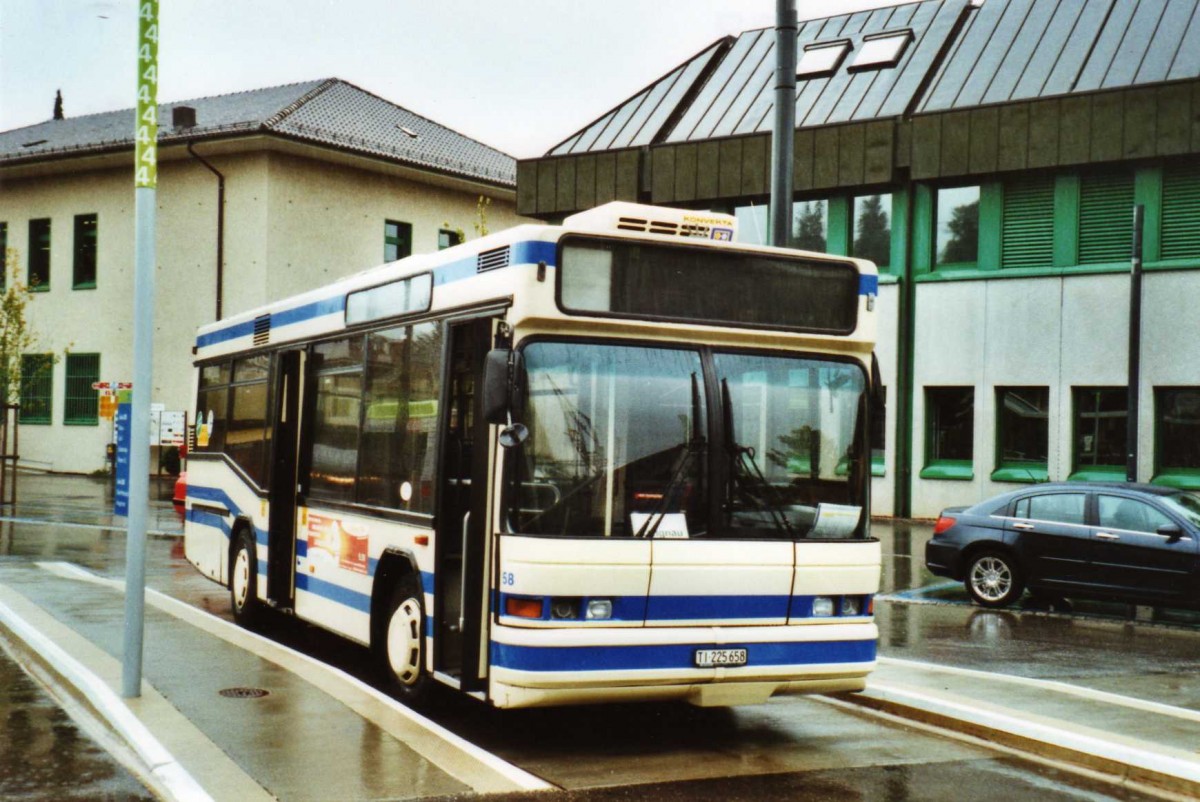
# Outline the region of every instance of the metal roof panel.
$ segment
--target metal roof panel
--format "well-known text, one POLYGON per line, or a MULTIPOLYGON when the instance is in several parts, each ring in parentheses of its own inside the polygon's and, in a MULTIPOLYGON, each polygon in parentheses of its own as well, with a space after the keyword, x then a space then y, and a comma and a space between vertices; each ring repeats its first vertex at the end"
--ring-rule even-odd
MULTIPOLYGON (((1169 80, 1172 66, 1182 52, 1187 39, 1188 30, 1196 15, 1198 4, 1184 0, 1171 0, 1163 14, 1153 39, 1153 43, 1142 62, 1133 82, 1141 84, 1169 80)), ((1191 47, 1196 49, 1197 43, 1192 41, 1191 47)))

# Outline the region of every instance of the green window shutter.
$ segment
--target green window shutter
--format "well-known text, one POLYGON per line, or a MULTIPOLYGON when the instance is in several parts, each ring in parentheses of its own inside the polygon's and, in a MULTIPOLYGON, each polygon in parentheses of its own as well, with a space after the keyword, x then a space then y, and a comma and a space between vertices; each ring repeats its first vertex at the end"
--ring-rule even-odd
POLYGON ((1161 259, 1200 258, 1200 166, 1170 167, 1164 169, 1162 195, 1161 259))
POLYGON ((21 372, 19 392, 20 405, 19 422, 23 424, 50 424, 52 420, 52 390, 54 357, 49 354, 26 354, 21 356, 21 372))
POLYGON ((66 370, 64 408, 64 424, 75 425, 98 425, 98 392, 91 385, 99 381, 100 354, 68 354, 66 358, 66 370))
POLYGON ((1082 176, 1080 186, 1079 264, 1115 263, 1127 261, 1131 258, 1134 193, 1134 179, 1130 174, 1095 174, 1082 176))
POLYGON ((1004 185, 1002 232, 1002 268, 1044 268, 1053 266, 1055 185, 1052 176, 1022 180, 1004 185))

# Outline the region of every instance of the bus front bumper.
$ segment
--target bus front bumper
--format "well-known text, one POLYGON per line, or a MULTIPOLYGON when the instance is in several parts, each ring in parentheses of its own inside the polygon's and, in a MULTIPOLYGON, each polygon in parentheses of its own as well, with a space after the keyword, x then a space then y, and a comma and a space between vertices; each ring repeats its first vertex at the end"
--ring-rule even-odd
POLYGON ((723 706, 764 702, 773 695, 795 693, 827 693, 863 690, 867 674, 874 668, 878 630, 872 618, 849 622, 770 626, 631 628, 525 628, 494 626, 491 638, 490 698, 498 707, 523 707, 600 702, 681 699, 705 706, 723 706), (745 665, 704 667, 697 664, 699 653, 716 649, 726 653, 745 650, 745 665))

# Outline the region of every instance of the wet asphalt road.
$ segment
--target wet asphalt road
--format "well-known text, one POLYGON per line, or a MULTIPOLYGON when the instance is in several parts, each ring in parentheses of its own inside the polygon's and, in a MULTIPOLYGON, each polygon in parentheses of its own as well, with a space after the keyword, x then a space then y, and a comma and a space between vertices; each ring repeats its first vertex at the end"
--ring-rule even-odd
MULTIPOLYGON (((553 796, 572 799, 888 799, 1036 799, 1059 800, 1140 799, 1135 793, 874 719, 815 697, 782 698, 758 707, 704 710, 682 705, 633 705, 504 712, 443 694, 427 712, 446 727, 567 790, 553 796)), ((884 545, 884 598, 876 607, 882 655, 1059 680, 1200 710, 1200 682, 1195 675, 1200 646, 1200 626, 1162 626, 1105 620, 1111 609, 1064 614, 1030 610, 991 612, 967 605, 961 593, 923 570, 923 549, 929 526, 901 524, 875 527, 884 545)), ((116 579, 124 573, 124 534, 95 527, 112 523, 96 510, 94 491, 74 493, 61 486, 40 496, 28 493, 25 510, 83 526, 0 523, 0 569, 27 569, 34 560, 65 560, 116 579)), ((184 561, 179 540, 155 538, 148 545, 148 585, 229 620, 227 591, 201 577, 184 561)), ((365 650, 310 627, 283 618, 268 625, 269 636, 367 679, 365 650)), ((33 795, 13 795, 22 799, 64 799, 36 773, 23 776, 15 761, 0 767, 0 798, 6 798, 3 771, 33 795)), ((75 798, 136 798, 141 789, 110 790, 111 776, 99 769, 93 790, 75 798)), ((50 704, 22 704, 22 710, 38 709, 43 731, 74 727, 50 704)), ((73 768, 58 767, 48 758, 25 763, 51 775, 86 776, 73 768)), ((101 757, 85 735, 74 733, 75 751, 88 759, 101 757)), ((176 527, 167 508, 157 521, 161 529, 176 527)), ((4 723, 3 740, 13 731, 4 723)))

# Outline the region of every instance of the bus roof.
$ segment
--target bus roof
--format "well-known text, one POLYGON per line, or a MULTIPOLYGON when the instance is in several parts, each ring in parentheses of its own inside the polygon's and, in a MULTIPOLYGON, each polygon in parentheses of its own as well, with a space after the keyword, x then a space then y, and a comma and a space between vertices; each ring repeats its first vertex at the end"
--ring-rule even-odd
MULTIPOLYGON (((315 337, 345 329, 346 299, 351 293, 430 273, 434 288, 511 267, 542 263, 553 266, 557 258, 557 242, 566 234, 594 234, 759 252, 795 255, 797 251, 735 242, 736 220, 732 215, 616 202, 566 218, 562 225, 524 224, 436 252, 415 255, 364 270, 315 289, 234 315, 198 328, 195 352, 199 360, 259 347, 315 337)), ((878 290, 875 266, 868 261, 811 252, 811 258, 854 264, 872 295, 878 290)), ((511 296, 511 288, 500 296, 511 296)), ((491 281, 493 291, 499 282, 491 281)), ((434 301, 433 309, 443 306, 434 301)))

